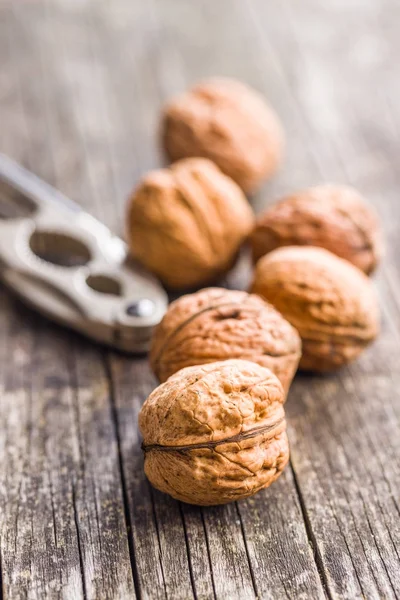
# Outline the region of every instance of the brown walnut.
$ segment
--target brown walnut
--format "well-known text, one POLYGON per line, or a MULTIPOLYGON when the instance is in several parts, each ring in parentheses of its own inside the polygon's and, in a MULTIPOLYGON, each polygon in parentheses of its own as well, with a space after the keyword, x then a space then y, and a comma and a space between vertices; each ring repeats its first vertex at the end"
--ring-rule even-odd
POLYGON ((253 213, 241 189, 211 162, 205 159, 185 159, 174 164, 169 168, 151 172, 146 175, 128 202, 127 235, 132 254, 152 271, 170 288, 186 289, 213 281, 232 266, 242 243, 250 233, 254 222, 253 213))
POLYGON ((374 270, 382 255, 382 236, 377 216, 374 211, 356 190, 349 187, 334 185, 321 185, 285 198, 262 213, 258 218, 251 240, 254 260, 257 261, 260 257, 281 246, 308 245, 322 247, 349 261, 368 274, 374 270))
POLYGON ((234 80, 219 78, 215 78, 200 83, 188 91, 173 99, 165 108, 162 126, 163 144, 170 159, 175 160, 186 157, 202 156, 212 160, 246 192, 251 193, 258 188, 262 180, 269 177, 275 172, 281 161, 284 142, 283 130, 276 114, 259 94, 244 84, 234 80))
POLYGON ((370 279, 361 271, 350 263, 322 248, 297 246, 280 248, 266 255, 257 263, 252 292, 260 295, 276 307, 299 332, 302 339, 302 357, 300 361, 300 368, 315 371, 329 371, 348 363, 356 358, 361 352, 377 335, 379 328, 379 311, 376 295, 370 279))
POLYGON ((147 477, 156 488, 184 502, 202 505, 222 504, 250 496, 269 485, 278 478, 289 458, 289 452, 283 403, 285 394, 279 381, 271 371, 252 362, 240 360, 230 360, 200 366, 188 367, 178 372, 154 390, 145 402, 139 414, 139 426, 143 436, 144 466, 147 477))
POLYGON ((150 357, 152 367, 159 380, 163 382, 174 373, 187 366, 202 364, 233 358, 241 358, 252 361, 270 369, 279 379, 287 392, 298 365, 301 353, 301 341, 297 332, 274 308, 259 297, 245 292, 228 290, 220 288, 209 288, 190 295, 183 296, 171 304, 168 311, 154 333, 150 357))

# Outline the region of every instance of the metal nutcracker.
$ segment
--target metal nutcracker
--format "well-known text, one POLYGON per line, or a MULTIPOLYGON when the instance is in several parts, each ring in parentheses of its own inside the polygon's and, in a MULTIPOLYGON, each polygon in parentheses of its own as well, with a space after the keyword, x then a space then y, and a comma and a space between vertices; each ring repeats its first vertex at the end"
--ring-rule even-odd
POLYGON ((168 303, 167 297, 159 282, 128 256, 127 245, 106 227, 56 190, 5 156, 0 155, 0 279, 24 301, 54 321, 70 327, 95 340, 127 352, 140 353, 148 350, 152 331, 162 318, 168 303))

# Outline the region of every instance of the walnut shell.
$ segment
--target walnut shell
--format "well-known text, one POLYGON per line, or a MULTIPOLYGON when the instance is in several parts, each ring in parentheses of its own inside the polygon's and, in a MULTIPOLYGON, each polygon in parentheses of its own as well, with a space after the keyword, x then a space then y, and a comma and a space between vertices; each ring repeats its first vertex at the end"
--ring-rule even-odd
POLYGON ((154 333, 150 356, 150 362, 155 373, 162 382, 179 370, 188 366, 213 362, 233 358, 241 358, 250 360, 270 369, 279 379, 287 392, 298 365, 301 353, 301 341, 297 332, 274 308, 259 297, 245 292, 228 290, 220 288, 209 288, 180 298, 171 304, 168 311, 154 333))
POLYGON ((281 246, 308 245, 322 247, 349 261, 368 274, 376 268, 382 253, 382 236, 377 216, 374 211, 357 191, 350 187, 334 185, 320 185, 285 198, 262 213, 258 218, 251 240, 254 260, 281 246))
POLYGON ((241 189, 211 162, 205 159, 185 159, 174 164, 169 168, 151 172, 146 175, 128 203, 127 235, 131 251, 147 268, 152 271, 170 288, 186 289, 213 281, 232 266, 242 243, 249 234, 254 224, 253 213, 241 189))
POLYGON ((320 372, 333 370, 354 360, 369 343, 377 336, 379 328, 379 312, 376 294, 371 282, 365 274, 350 263, 322 248, 297 246, 280 248, 264 256, 257 264, 252 290, 273 304, 299 332, 302 339, 302 357, 300 361, 300 368, 320 372))
POLYGON ((258 93, 242 83, 231 79, 215 78, 203 82, 175 98, 167 105, 164 111, 162 127, 163 143, 166 151, 171 160, 175 160, 186 157, 201 156, 212 160, 246 192, 251 193, 258 188, 263 179, 270 177, 277 169, 281 161, 284 142, 283 130, 276 114, 258 93))
POLYGON ((202 505, 222 504, 250 496, 269 485, 278 478, 289 458, 289 452, 283 403, 284 393, 279 380, 267 369, 248 361, 230 360, 182 369, 154 390, 145 402, 139 414, 139 426, 143 436, 144 466, 147 477, 156 488, 184 502, 202 505))

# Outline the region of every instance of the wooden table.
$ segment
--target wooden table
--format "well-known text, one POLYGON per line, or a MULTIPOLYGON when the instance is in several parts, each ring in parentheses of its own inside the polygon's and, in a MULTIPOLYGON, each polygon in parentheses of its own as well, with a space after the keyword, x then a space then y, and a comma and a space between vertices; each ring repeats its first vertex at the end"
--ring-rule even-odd
MULTIPOLYGON (((144 475, 136 419, 142 402, 156 383, 144 358, 133 360, 103 349, 37 316, 2 288, 0 320, 0 578, 4 598, 124 599, 129 598, 172 599, 325 598, 400 598, 400 158, 399 3, 394 0, 193 0, 0 0, 0 150, 19 161, 77 201, 115 230, 121 233, 126 196, 141 174, 161 163, 156 136, 160 108, 165 99, 202 77, 217 74, 237 77, 260 89, 278 110, 288 134, 287 157, 281 173, 262 190, 255 202, 259 208, 290 191, 323 181, 349 182, 361 190, 380 211, 388 240, 386 258, 376 279, 382 306, 382 335, 357 363, 330 377, 297 377, 287 404, 292 462, 278 482, 249 500, 223 507, 203 509, 180 504, 152 489, 144 475)), ((229 284, 245 286, 246 267, 230 277, 229 284)))

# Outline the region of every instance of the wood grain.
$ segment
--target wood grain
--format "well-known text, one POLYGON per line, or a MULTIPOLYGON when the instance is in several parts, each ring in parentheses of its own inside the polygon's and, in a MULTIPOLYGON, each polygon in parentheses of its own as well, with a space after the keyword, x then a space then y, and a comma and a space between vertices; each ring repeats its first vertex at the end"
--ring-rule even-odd
MULTIPOLYGON (((400 137, 399 86, 397 73, 399 5, 392 0, 365 0, 353 3, 310 0, 266 3, 261 0, 198 0, 104 1, 28 0, 16 3, 0 1, 0 150, 15 158, 74 199, 117 232, 122 233, 125 198, 142 173, 162 162, 157 139, 158 113, 165 99, 202 77, 217 74, 238 77, 262 91, 279 111, 289 138, 284 168, 252 201, 257 211, 284 193, 323 181, 349 182, 361 190, 382 215, 388 242, 385 264, 376 280, 383 310, 382 334, 378 342, 354 365, 330 377, 297 376, 287 404, 292 457, 290 467, 274 486, 239 504, 207 509, 182 505, 152 489, 143 473, 137 417, 141 404, 156 384, 145 357, 133 360, 101 348, 48 323, 22 307, 3 289, 0 301, 0 385, 0 579, 3 598, 219 598, 400 598, 400 416, 399 377, 400 297, 399 184, 397 160, 400 137)), ((223 284, 245 288, 249 277, 249 263, 246 258, 223 284)))
MULTIPOLYGON (((398 457, 398 417, 392 412, 387 414, 390 392, 398 366, 389 358, 397 344, 398 330, 392 328, 387 307, 380 341, 357 364, 331 378, 298 378, 292 389, 288 407, 289 431, 292 444, 292 465, 311 538, 314 542, 317 560, 321 566, 329 595, 340 597, 394 598, 398 596, 398 505, 399 489, 393 493, 391 482, 399 481, 393 472, 388 484, 385 467, 398 457), (375 370, 373 358, 383 352, 388 365, 384 373, 375 370), (387 459, 388 452, 393 458, 387 459)), ((351 84, 353 80, 348 61, 338 66, 338 49, 330 48, 323 64, 318 55, 304 50, 304 30, 290 4, 285 2, 279 12, 289 26, 293 47, 290 57, 291 69, 302 68, 311 81, 324 81, 326 64, 332 65, 330 90, 343 90, 342 81, 346 81, 346 113, 335 114, 335 125, 345 138, 349 148, 357 147, 360 154, 357 161, 347 160, 344 147, 338 148, 334 140, 330 150, 321 140, 312 110, 315 106, 314 92, 305 92, 306 81, 290 79, 290 96, 296 99, 296 117, 304 134, 313 140, 314 151, 303 166, 304 174, 314 180, 337 180, 357 185, 376 206, 385 218, 385 200, 378 191, 365 184, 363 172, 356 172, 364 160, 373 162, 373 153, 360 134, 365 108, 362 104, 359 114, 349 107, 356 107, 359 89, 351 84)), ((265 50, 265 38, 280 51, 278 60, 287 60, 288 46, 283 49, 280 35, 271 28, 259 34, 259 45, 265 50)), ((340 25, 351 35, 357 16, 346 11, 340 25)), ((337 23, 329 23, 322 14, 314 16, 327 38, 337 23)), ((383 276, 378 282, 382 304, 386 307, 388 302, 383 276)), ((277 86, 288 84, 284 69, 276 69, 277 86)), ((385 259, 397 270, 399 265, 392 254, 385 259)), ((338 109, 338 104, 320 109, 338 109)), ((365 24, 363 19, 358 25, 361 30, 365 24)), ((378 164, 383 160, 378 152, 378 164)), ((325 101, 333 103, 329 95, 325 101)), ((277 13, 276 21, 282 22, 277 13)))

